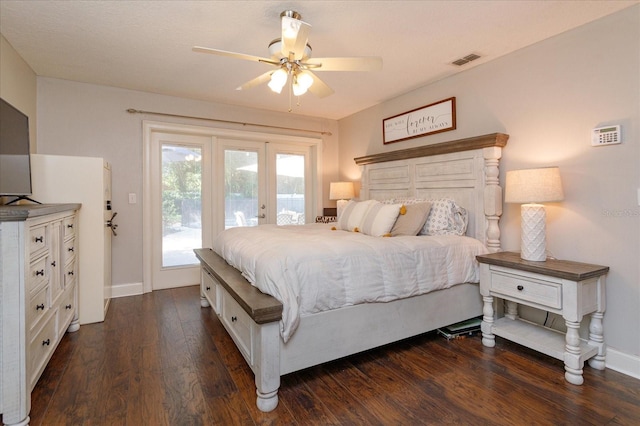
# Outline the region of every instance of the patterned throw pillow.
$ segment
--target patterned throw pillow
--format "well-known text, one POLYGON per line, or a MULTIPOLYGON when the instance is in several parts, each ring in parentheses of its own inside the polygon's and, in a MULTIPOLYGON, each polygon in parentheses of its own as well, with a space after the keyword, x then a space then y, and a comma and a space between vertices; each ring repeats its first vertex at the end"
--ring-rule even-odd
POLYGON ((422 235, 464 235, 466 231, 468 222, 468 215, 466 210, 457 204, 454 200, 447 199, 432 200, 431 210, 424 227, 420 233, 422 235))

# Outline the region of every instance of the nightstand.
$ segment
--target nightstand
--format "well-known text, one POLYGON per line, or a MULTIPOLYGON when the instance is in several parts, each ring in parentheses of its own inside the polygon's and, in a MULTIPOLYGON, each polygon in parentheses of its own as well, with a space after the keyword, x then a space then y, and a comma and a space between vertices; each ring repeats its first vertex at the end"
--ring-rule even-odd
POLYGON ((482 344, 488 347, 494 347, 496 335, 564 361, 565 365, 565 379, 571 384, 582 385, 584 361, 588 360, 591 367, 601 370, 605 368, 605 347, 602 322, 605 309, 605 277, 610 267, 561 260, 547 259, 544 263, 522 260, 517 252, 499 252, 477 257, 480 267, 480 291, 483 298, 482 344), (560 315, 564 318, 567 329, 566 334, 518 318, 518 308, 520 304, 529 306, 560 315), (506 300, 506 311, 503 318, 494 318, 494 297, 506 300), (579 331, 581 320, 587 314, 591 315, 588 339, 581 338, 579 331))

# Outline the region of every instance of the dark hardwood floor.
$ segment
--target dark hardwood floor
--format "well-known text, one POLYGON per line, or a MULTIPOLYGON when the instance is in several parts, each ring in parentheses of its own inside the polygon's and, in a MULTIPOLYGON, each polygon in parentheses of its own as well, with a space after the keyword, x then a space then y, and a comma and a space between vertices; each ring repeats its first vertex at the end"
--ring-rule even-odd
POLYGON ((640 381, 610 370, 596 371, 585 365, 584 386, 573 386, 564 381, 561 362, 498 338, 496 348, 483 348, 479 337, 448 341, 432 333, 282 377, 279 407, 272 413, 260 413, 255 406, 255 390, 253 374, 210 308, 200 308, 198 286, 112 300, 105 323, 82 326, 79 331, 65 336, 32 394, 31 425, 250 425, 254 424, 285 425, 414 425, 418 424, 513 425, 640 425, 640 381))

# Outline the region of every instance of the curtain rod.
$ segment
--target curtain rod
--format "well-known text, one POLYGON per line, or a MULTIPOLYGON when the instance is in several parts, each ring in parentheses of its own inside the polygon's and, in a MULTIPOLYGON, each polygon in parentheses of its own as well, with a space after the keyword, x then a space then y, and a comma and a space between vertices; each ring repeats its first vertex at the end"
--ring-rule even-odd
POLYGON ((217 122, 231 124, 239 124, 245 126, 252 126, 268 128, 296 131, 313 133, 331 136, 332 132, 310 130, 304 129, 261 124, 217 119, 193 116, 166 113, 138 110, 131 108, 126 110, 129 114, 147 114, 164 116, 181 118, 194 119, 217 122))

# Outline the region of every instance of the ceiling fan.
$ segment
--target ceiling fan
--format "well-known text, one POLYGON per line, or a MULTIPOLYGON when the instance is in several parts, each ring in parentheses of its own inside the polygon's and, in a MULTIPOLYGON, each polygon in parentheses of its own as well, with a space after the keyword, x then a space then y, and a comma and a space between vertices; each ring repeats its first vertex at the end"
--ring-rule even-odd
POLYGON ((299 97, 308 91, 321 98, 331 95, 335 92, 314 73, 321 71, 374 71, 382 69, 382 59, 378 57, 345 57, 311 58, 312 49, 308 42, 308 37, 311 25, 301 20, 301 16, 297 11, 287 10, 280 13, 281 23, 281 37, 272 41, 268 47, 270 58, 266 58, 245 54, 197 46, 193 47, 193 51, 270 64, 275 68, 239 86, 236 90, 246 90, 266 82, 271 90, 279 94, 288 82, 292 94, 299 97))

